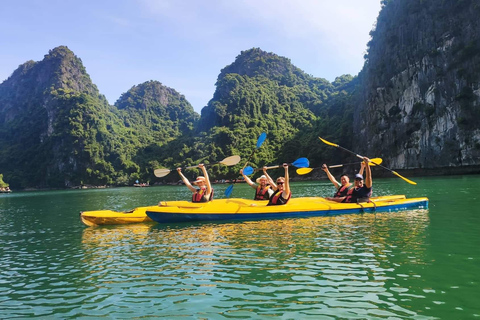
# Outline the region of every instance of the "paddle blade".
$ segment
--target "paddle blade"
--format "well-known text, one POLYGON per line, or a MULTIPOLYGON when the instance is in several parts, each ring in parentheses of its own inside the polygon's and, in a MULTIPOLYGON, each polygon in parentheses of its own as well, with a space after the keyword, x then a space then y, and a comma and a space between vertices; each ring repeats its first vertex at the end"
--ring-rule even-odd
POLYGON ((243 169, 243 174, 248 175, 250 175, 254 173, 254 168, 250 167, 252 166, 248 166, 243 169))
POLYGON ((314 168, 300 168, 296 170, 297 174, 302 175, 304 175, 309 173, 314 170, 312 169, 314 168))
POLYGON ((226 158, 219 163, 228 166, 236 165, 241 159, 241 157, 237 155, 235 155, 226 158))
POLYGON ((224 194, 226 197, 230 197, 230 196, 232 193, 234 185, 232 184, 225 190, 224 194))
POLYGON ((380 165, 383 161, 383 159, 381 158, 372 158, 374 159, 370 159, 369 165, 371 166, 380 165))
POLYGON ((326 144, 331 146, 338 147, 340 146, 337 144, 332 143, 328 141, 327 141, 324 139, 320 137, 319 138, 320 140, 326 144))
POLYGON ((267 136, 265 132, 261 133, 263 134, 260 134, 259 138, 257 140, 256 149, 260 148, 264 141, 265 141, 266 137, 267 136))
POLYGON ((391 172, 408 183, 414 185, 418 184, 417 183, 410 180, 402 176, 396 172, 394 171, 391 172))
POLYGON ((309 166, 309 160, 306 158, 300 158, 296 160, 291 164, 294 166, 298 168, 305 168, 309 166))
POLYGON ((163 177, 169 174, 172 171, 169 169, 155 169, 154 171, 154 175, 157 177, 163 177))

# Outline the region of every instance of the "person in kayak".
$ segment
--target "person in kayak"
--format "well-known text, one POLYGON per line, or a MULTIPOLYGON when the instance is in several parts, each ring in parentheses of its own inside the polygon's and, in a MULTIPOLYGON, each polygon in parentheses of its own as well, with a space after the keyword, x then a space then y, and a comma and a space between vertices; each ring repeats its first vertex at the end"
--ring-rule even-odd
POLYGON ((268 183, 268 180, 272 180, 267 178, 268 177, 269 177, 266 171, 266 167, 264 167, 263 170, 264 174, 260 177, 256 179, 256 183, 253 182, 248 176, 244 175, 243 170, 244 169, 240 170, 240 172, 244 178, 247 183, 248 184, 253 188, 256 190, 254 200, 269 200, 270 198, 274 193, 274 191, 271 186, 271 183, 268 183))
POLYGON ((185 177, 181 171, 181 168, 177 168, 177 172, 178 172, 185 185, 193 192, 192 198, 192 202, 207 202, 213 200, 213 190, 205 167, 202 163, 197 166, 203 171, 204 176, 198 176, 196 180, 192 183, 200 188, 193 187, 186 177, 185 177))
MULTIPOLYGON (((323 163, 322 168, 322 169, 326 174, 329 179, 333 184, 337 190, 334 195, 333 198, 344 197, 346 196, 349 189, 352 188, 352 184, 350 182, 348 175, 344 173, 340 176, 340 180, 341 182, 339 183, 330 172, 327 165, 323 163)), ((325 199, 329 199, 332 197, 328 197, 325 199)))
POLYGON ((350 189, 344 197, 330 198, 326 199, 331 200, 338 202, 351 203, 366 202, 370 197, 372 193, 372 182, 371 169, 369 165, 369 158, 363 156, 363 160, 362 167, 359 173, 355 174, 354 187, 350 189), (364 169, 366 177, 364 182, 362 173, 364 169))
POLYGON ((291 192, 289 184, 288 164, 284 163, 283 166, 285 170, 285 177, 280 177, 276 179, 276 185, 272 180, 272 185, 275 189, 274 194, 270 197, 268 205, 283 205, 287 203, 291 197, 291 192))
MULTIPOLYGON (((332 198, 336 198, 345 197, 350 189, 354 187, 350 182, 350 180, 347 174, 343 173, 340 177, 341 183, 339 183, 329 171, 327 165, 323 163, 322 167, 322 171, 326 172, 327 176, 332 183, 333 183, 337 190, 334 195, 333 197, 326 197, 327 200, 332 200, 332 198)), ((358 173, 359 175, 363 177, 363 173, 365 168, 365 163, 361 161, 361 168, 358 173)))

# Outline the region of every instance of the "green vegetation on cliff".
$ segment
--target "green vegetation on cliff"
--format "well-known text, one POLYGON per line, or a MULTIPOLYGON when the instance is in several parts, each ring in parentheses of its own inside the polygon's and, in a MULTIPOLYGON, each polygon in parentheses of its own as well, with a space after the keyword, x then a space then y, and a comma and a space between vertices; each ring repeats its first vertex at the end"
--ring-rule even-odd
MULTIPOLYGON (((260 133, 266 131, 268 138, 264 147, 256 153, 251 165, 263 165, 292 161, 301 156, 310 156, 311 160, 325 161, 317 140, 318 134, 327 132, 343 137, 351 122, 351 107, 347 101, 354 88, 352 76, 340 77, 333 83, 309 75, 292 65, 288 59, 255 48, 241 53, 232 64, 223 69, 218 77, 217 88, 212 99, 199 117, 185 98, 173 89, 163 86, 159 81, 150 81, 134 86, 120 97, 114 106, 110 106, 92 83, 80 60, 67 47, 59 47, 50 51, 43 61, 24 63, 0 87, 0 166, 4 168, 12 184, 19 187, 70 187, 84 184, 103 185, 125 185, 137 180, 154 182, 153 169, 162 166, 170 168, 195 164, 216 162, 228 156, 237 154, 246 157, 252 150, 260 133)), ((210 169, 212 178, 230 178, 238 174, 240 163, 237 167, 214 166, 210 169)), ((173 174, 165 178, 171 181, 179 179, 173 174)))

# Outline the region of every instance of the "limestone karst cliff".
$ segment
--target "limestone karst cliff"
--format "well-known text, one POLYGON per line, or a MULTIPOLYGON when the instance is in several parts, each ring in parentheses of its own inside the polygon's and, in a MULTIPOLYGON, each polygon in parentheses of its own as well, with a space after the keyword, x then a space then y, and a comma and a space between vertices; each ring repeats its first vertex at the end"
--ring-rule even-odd
POLYGON ((378 18, 375 30, 373 30, 365 65, 360 75, 361 91, 357 97, 358 106, 355 112, 354 130, 357 143, 365 154, 383 155, 391 167, 403 169, 412 168, 432 168, 476 165, 480 164, 480 21, 480 2, 472 0, 421 1, 413 0, 382 1, 384 6, 378 18))

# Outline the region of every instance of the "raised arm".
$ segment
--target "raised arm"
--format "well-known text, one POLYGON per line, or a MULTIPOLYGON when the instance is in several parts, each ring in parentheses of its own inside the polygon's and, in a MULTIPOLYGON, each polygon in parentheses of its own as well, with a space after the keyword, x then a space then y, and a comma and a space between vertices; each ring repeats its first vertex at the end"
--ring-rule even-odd
POLYGON ((289 177, 288 164, 286 163, 284 163, 283 166, 285 170, 285 178, 283 195, 282 195, 284 199, 287 199, 291 192, 289 184, 289 177))
POLYGON ((334 185, 337 189, 341 187, 341 185, 333 176, 330 172, 327 165, 325 164, 322 165, 322 169, 327 175, 327 176, 329 179, 334 185))
POLYGON ((208 174, 206 169, 204 165, 205 164, 199 164, 199 167, 202 171, 206 181, 206 188, 207 188, 206 192, 206 196, 207 198, 210 197, 210 196, 212 189, 208 174))
POLYGON ((276 184, 273 180, 268 174, 267 171, 267 167, 264 166, 263 168, 263 172, 267 178, 268 184, 269 184, 275 189, 277 189, 277 185, 276 184))
POLYGON ((359 174, 363 176, 363 175, 365 168, 365 162, 361 162, 361 167, 358 173, 359 174))
POLYGON ((256 184, 247 176, 243 173, 243 169, 241 169, 240 172, 245 180, 251 187, 256 189, 256 184))
POLYGON ((184 183, 188 188, 189 189, 194 193, 196 192, 196 190, 191 184, 187 178, 185 177, 181 171, 181 168, 177 168, 177 172, 178 172, 181 178, 184 183))
POLYGON ((367 188, 371 188, 373 183, 372 181, 371 168, 369 165, 369 158, 365 157, 364 158, 364 163, 366 175, 365 180, 365 185, 367 188))

